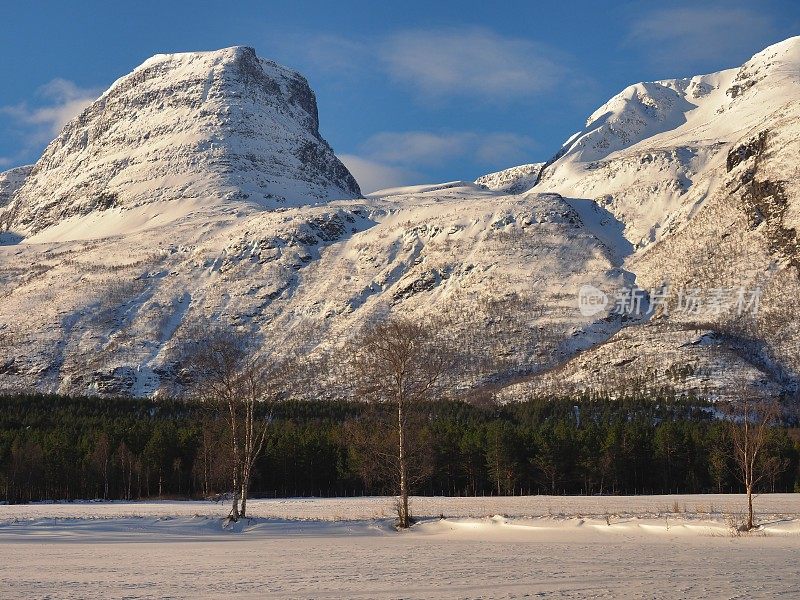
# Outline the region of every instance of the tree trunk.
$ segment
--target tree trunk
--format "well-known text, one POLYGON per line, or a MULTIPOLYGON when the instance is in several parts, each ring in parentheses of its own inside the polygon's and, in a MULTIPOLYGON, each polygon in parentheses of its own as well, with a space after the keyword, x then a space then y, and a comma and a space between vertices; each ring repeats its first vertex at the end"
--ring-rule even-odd
POLYGON ((232 507, 229 516, 230 521, 238 521, 240 514, 239 506, 241 489, 240 479, 241 469, 241 462, 237 426, 237 415, 234 400, 228 399, 229 407, 231 431, 232 451, 232 486, 233 492, 232 507))
POLYGON ((233 466, 233 474, 232 478, 233 492, 232 507, 228 518, 233 521, 237 521, 240 517, 240 511, 239 506, 241 489, 239 479, 239 466, 238 463, 233 466))
POLYGON ((229 514, 229 519, 233 521, 237 521, 240 517, 239 506, 239 499, 240 491, 235 480, 234 487, 233 498, 232 502, 232 506, 231 510, 229 514))
POLYGON ((249 471, 243 474, 242 480, 241 493, 240 518, 246 518, 246 508, 247 498, 249 493, 250 477, 249 471))
POLYGON ((103 464, 103 471, 104 487, 103 500, 107 500, 109 496, 109 480, 108 471, 109 467, 108 464, 108 460, 105 460, 103 464))
POLYGON ((749 510, 747 528, 748 530, 752 530, 754 527, 754 519, 753 500, 752 495, 753 489, 751 485, 747 485, 748 505, 749 510))
POLYGON ((254 446, 254 400, 250 399, 246 404, 244 428, 243 434, 241 458, 241 505, 239 513, 241 518, 246 518, 246 505, 249 488, 253 458, 254 446))
POLYGON ((398 404, 398 433, 399 445, 398 450, 400 478, 400 493, 399 522, 398 524, 400 528, 408 528, 410 524, 409 520, 407 464, 405 453, 405 428, 403 406, 402 400, 398 404))

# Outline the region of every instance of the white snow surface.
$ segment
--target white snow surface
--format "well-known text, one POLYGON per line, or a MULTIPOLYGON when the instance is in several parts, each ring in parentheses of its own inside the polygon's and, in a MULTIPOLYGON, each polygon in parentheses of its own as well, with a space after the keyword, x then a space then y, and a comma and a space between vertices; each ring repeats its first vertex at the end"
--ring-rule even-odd
POLYGON ((490 189, 512 193, 519 193, 528 190, 535 185, 544 163, 532 163, 509 168, 484 175, 475 180, 476 184, 484 186, 490 189))
MULTIPOLYGON (((568 519, 589 517, 604 518, 608 515, 646 519, 662 519, 671 515, 680 520, 706 520, 724 522, 726 515, 740 515, 747 507, 746 495, 739 494, 672 494, 639 496, 477 496, 473 497, 413 496, 410 500, 415 518, 430 519, 443 515, 449 518, 490 518, 499 514, 509 518, 568 519)), ((0 523, 4 526, 66 519, 75 520, 108 520, 138 518, 171 518, 186 517, 223 518, 227 513, 227 501, 190 501, 164 500, 135 502, 113 501, 42 502, 29 504, 0 505, 0 523)), ((396 496, 364 496, 324 498, 303 497, 247 499, 248 514, 253 518, 278 520, 369 521, 393 518, 396 496)), ((800 520, 800 494, 779 493, 757 495, 754 500, 756 511, 765 515, 767 520, 779 517, 793 521, 800 520)))
POLYGON ((800 592, 794 569, 800 552, 800 495, 763 495, 755 500, 761 526, 752 534, 734 535, 725 512, 740 513, 746 502, 743 496, 567 497, 412 498, 412 508, 420 520, 406 533, 392 529, 392 498, 274 499, 247 502, 253 518, 225 528, 222 521, 226 506, 214 503, 178 502, 41 504, 26 506, 0 506, 0 593, 3 597, 124 598, 216 598, 226 596, 288 598, 519 598, 538 595, 556 598, 649 598, 792 597, 800 592))

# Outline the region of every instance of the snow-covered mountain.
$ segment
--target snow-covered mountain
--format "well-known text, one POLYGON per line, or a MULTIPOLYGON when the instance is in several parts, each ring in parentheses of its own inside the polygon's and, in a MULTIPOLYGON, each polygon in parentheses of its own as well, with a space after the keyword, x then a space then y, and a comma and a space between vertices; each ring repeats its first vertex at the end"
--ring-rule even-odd
POLYGON ((163 222, 165 213, 185 214, 198 205, 206 206, 239 200, 256 208, 272 208, 361 196, 357 183, 319 134, 316 98, 303 76, 257 56, 252 48, 236 47, 215 51, 154 56, 112 85, 99 99, 66 125, 37 162, 6 212, 9 229, 28 235, 56 225, 78 231, 82 217, 113 210, 112 220, 150 219, 155 211, 163 222))
POLYGON ((679 228, 702 204, 711 181, 705 175, 726 163, 731 144, 766 128, 796 109, 800 38, 791 38, 757 54, 740 68, 686 79, 639 83, 628 87, 590 115, 583 130, 573 135, 544 167, 539 179, 539 187, 571 197, 591 199, 625 224, 625 237, 637 247, 642 247, 679 228))
POLYGON ((613 98, 590 117, 585 129, 571 138, 544 168, 535 189, 561 193, 598 235, 617 244, 627 270, 635 274, 638 285, 647 290, 672 290, 649 324, 633 326, 548 375, 553 385, 594 383, 600 388, 635 371, 652 385, 673 385, 697 393, 712 393, 721 386, 729 396, 751 388, 766 390, 795 390, 800 380, 800 290, 797 230, 800 223, 800 36, 766 48, 739 68, 704 76, 634 85, 613 98), (737 295, 743 291, 749 300, 757 293, 758 310, 736 315, 737 295), (695 313, 681 306, 689 296, 698 297, 706 306, 695 313), (612 365, 598 372, 595 365, 612 365))
POLYGON ((511 168, 476 180, 386 190, 361 198, 357 184, 319 135, 314 96, 303 78, 242 48, 154 57, 118 82, 61 133, 26 177, 14 176, 2 211, 12 233, 0 247, 0 279, 5 283, 0 328, 0 386, 79 392, 150 394, 170 390, 179 378, 170 350, 193 323, 212 318, 266 337, 275 347, 300 346, 312 358, 333 347, 378 315, 393 313, 444 316, 451 339, 490 350, 496 362, 473 364, 474 375, 507 398, 549 390, 659 386, 724 397, 748 390, 771 394, 794 389, 800 375, 800 337, 797 230, 800 213, 800 38, 793 38, 757 54, 741 68, 695 78, 635 84, 605 103, 550 161, 511 168), (636 317, 614 314, 612 303, 585 314, 578 310, 578 295, 589 286, 608 297, 631 285, 674 292, 665 302, 643 298, 655 311, 636 317), (690 289, 705 297, 740 287, 763 290, 757 315, 680 311, 678 293, 690 289))

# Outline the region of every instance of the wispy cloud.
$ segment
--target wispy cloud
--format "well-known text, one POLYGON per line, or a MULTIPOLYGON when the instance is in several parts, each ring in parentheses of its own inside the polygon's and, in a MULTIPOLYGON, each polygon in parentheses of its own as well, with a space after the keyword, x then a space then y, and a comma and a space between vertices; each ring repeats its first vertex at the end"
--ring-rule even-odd
POLYGON ((358 39, 331 34, 313 35, 285 34, 280 41, 267 41, 278 53, 295 55, 305 67, 323 76, 363 79, 375 75, 386 78, 422 102, 469 98, 481 102, 503 103, 528 98, 550 91, 558 84, 575 75, 564 55, 550 47, 530 39, 504 36, 486 28, 476 27, 437 29, 410 29, 358 39))
POLYGON ((51 81, 37 90, 35 103, 24 102, 16 105, 0 107, 0 113, 10 119, 14 128, 23 139, 23 154, 33 148, 52 140, 69 120, 73 118, 98 97, 102 90, 94 88, 83 88, 70 81, 58 78, 51 81))
POLYGON ((474 97, 494 101, 504 101, 527 97, 551 90, 565 77, 568 71, 554 51, 529 39, 502 36, 488 29, 472 27, 457 29, 406 30, 391 35, 379 47, 379 55, 389 75, 396 81, 413 89, 427 97, 436 98, 449 96, 474 97))
POLYGON ((677 69, 705 68, 721 62, 734 66, 772 41, 778 29, 771 17, 764 11, 746 6, 733 6, 729 3, 657 9, 644 14, 632 21, 627 43, 640 49, 655 65, 677 69))
POLYGON ((457 161, 475 166, 503 167, 529 160, 536 145, 532 138, 522 135, 504 132, 482 133, 465 131, 451 132, 408 131, 404 132, 381 132, 374 135, 361 144, 357 154, 347 154, 339 157, 356 177, 365 193, 389 187, 418 183, 424 179, 421 172, 457 161))
POLYGON ((473 149, 477 161, 494 166, 505 166, 531 160, 531 152, 537 149, 538 145, 533 138, 521 134, 500 132, 478 137, 478 142, 473 149))
POLYGON ((323 34, 294 40, 296 50, 309 62, 326 71, 341 74, 357 74, 369 59, 369 54, 367 50, 367 45, 362 42, 331 34, 323 34))
POLYGON ((339 154, 338 157, 356 178, 363 193, 369 193, 381 189, 417 183, 422 179, 422 175, 410 169, 383 163, 372 159, 350 154, 339 154))
POLYGON ((418 164, 439 165, 454 157, 462 155, 466 150, 466 145, 473 135, 466 133, 447 133, 443 134, 421 131, 411 131, 407 132, 381 132, 373 135, 364 142, 361 146, 362 151, 382 161, 399 164, 412 165, 418 164))
POLYGON ((512 163, 516 160, 524 159, 535 146, 534 140, 530 137, 514 133, 499 132, 483 133, 465 131, 457 132, 446 132, 409 131, 405 132, 380 132, 370 137, 360 146, 364 153, 383 162, 412 166, 445 164, 455 159, 466 159, 471 161, 494 164, 512 163))

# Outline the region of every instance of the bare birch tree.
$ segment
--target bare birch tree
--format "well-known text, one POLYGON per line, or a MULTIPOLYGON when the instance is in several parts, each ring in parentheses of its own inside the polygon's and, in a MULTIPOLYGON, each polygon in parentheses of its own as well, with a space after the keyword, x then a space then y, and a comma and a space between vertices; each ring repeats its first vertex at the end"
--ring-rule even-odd
POLYGON ((748 505, 748 519, 743 528, 748 531, 755 527, 754 519, 753 496, 762 480, 768 477, 774 468, 775 462, 765 460, 764 449, 769 437, 769 428, 781 415, 779 403, 772 401, 755 400, 745 396, 743 399, 731 403, 730 410, 732 447, 738 479, 745 487, 748 505))
POLYGON ((271 417, 265 407, 267 403, 275 399, 279 393, 279 383, 285 374, 278 362, 258 355, 256 344, 246 335, 227 328, 207 324, 189 331, 181 351, 184 365, 190 368, 194 381, 192 394, 215 408, 227 420, 232 491, 232 504, 228 519, 233 522, 246 517, 247 499, 255 464, 264 447, 271 417))
POLYGON ((433 326, 426 326, 407 319, 395 317, 367 328, 355 341, 350 351, 349 365, 358 396, 372 402, 389 404, 395 413, 393 429, 396 434, 396 446, 393 461, 395 468, 398 497, 398 528, 408 528, 412 521, 409 506, 409 489, 415 474, 410 473, 409 423, 413 414, 423 402, 435 398, 440 391, 446 373, 452 364, 451 358, 437 342, 433 326))

